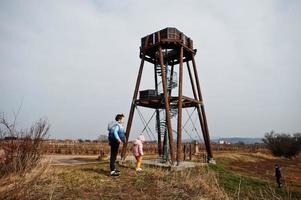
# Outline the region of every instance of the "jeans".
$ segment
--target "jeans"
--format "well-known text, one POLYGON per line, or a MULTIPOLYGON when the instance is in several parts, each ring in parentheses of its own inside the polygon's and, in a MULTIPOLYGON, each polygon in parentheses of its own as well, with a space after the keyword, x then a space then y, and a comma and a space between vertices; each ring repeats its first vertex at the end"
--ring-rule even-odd
POLYGON ((276 181, 278 185, 279 188, 282 186, 281 177, 276 177, 276 181))
POLYGON ((110 144, 111 148, 110 163, 110 170, 113 171, 116 169, 115 166, 115 162, 118 154, 119 144, 120 143, 113 141, 115 142, 111 142, 110 144))

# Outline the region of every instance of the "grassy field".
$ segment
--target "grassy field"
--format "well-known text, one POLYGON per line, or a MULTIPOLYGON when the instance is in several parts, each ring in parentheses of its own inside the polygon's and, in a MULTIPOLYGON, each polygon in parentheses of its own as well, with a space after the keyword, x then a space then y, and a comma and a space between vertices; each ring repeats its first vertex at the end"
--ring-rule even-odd
POLYGON ((297 159, 290 160, 283 158, 277 158, 265 154, 257 153, 252 154, 248 153, 237 154, 229 153, 221 153, 215 157, 218 164, 210 167, 213 170, 218 174, 219 179, 219 183, 226 191, 231 198, 238 199, 301 199, 301 160, 300 155, 297 159), (276 187, 276 183, 274 175, 274 164, 276 163, 280 164, 285 183, 283 188, 276 187))
POLYGON ((271 156, 265 154, 237 153, 220 153, 215 156, 217 163, 216 165, 203 166, 178 172, 174 172, 156 168, 144 168, 143 173, 136 173, 134 169, 130 168, 120 167, 122 175, 119 177, 109 177, 108 163, 104 163, 73 166, 50 166, 48 169, 27 192, 26 199, 301 199, 301 158, 299 157, 293 160, 282 159, 277 159, 271 156), (280 189, 276 187, 273 171, 274 163, 279 163, 282 169, 285 180, 285 186, 280 189))
POLYGON ((69 166, 61 166, 53 167, 48 171, 47 175, 42 177, 29 192, 30 199, 201 199, 198 197, 205 197, 209 199, 227 199, 224 192, 217 189, 218 185, 213 172, 208 168, 198 168, 193 170, 178 172, 172 172, 165 170, 150 168, 145 168, 143 172, 137 174, 134 169, 126 168, 120 168, 122 175, 119 177, 109 177, 108 164, 97 164, 95 165, 69 166))

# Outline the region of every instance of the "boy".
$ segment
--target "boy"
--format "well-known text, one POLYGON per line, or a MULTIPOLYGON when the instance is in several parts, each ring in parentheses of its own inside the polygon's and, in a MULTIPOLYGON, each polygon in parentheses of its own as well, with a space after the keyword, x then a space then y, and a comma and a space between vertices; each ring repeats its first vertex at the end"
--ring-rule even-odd
POLYGON ((124 117, 125 118, 123 114, 117 114, 115 118, 116 123, 111 127, 108 127, 109 131, 109 143, 111 147, 110 164, 110 175, 113 176, 118 176, 120 175, 120 171, 115 167, 115 162, 118 154, 119 146, 119 145, 124 143, 125 141, 125 131, 123 125, 124 121, 124 117))
POLYGON ((279 188, 282 187, 282 183, 281 180, 282 176, 279 165, 277 164, 275 164, 275 173, 276 181, 278 185, 279 188))

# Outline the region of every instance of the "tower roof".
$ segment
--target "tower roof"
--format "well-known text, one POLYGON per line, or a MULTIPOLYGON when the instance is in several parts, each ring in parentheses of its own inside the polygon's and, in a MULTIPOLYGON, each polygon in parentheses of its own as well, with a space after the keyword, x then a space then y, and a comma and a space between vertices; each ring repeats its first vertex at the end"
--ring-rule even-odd
POLYGON ((158 49, 159 46, 168 51, 164 51, 164 53, 168 53, 168 62, 170 62, 170 64, 177 64, 179 61, 176 59, 178 56, 179 47, 183 46, 184 52, 184 60, 185 62, 191 60, 191 53, 195 54, 197 49, 193 49, 193 40, 177 29, 177 28, 168 27, 166 28, 148 35, 142 38, 141 37, 140 55, 140 59, 142 56, 144 52, 146 56, 145 60, 149 62, 154 63, 156 62, 156 53, 158 49))
POLYGON ((171 27, 167 27, 167 28, 161 30, 153 33, 146 36, 141 39, 141 48, 146 48, 151 46, 156 45, 159 43, 176 43, 181 44, 186 47, 192 50, 193 50, 193 43, 192 39, 191 39, 182 32, 180 31, 176 28, 171 27), (146 45, 146 40, 148 37, 148 41, 146 45))

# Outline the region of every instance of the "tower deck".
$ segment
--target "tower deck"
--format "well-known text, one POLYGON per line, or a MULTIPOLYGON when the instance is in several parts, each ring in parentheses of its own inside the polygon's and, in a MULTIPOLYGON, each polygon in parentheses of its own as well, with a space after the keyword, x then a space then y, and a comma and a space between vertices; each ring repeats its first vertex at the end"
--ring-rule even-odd
MULTIPOLYGON (((162 95, 147 97, 149 98, 140 98, 137 100, 136 101, 136 105, 138 106, 156 109, 164 109, 164 98, 163 93, 162 95)), ((182 107, 185 108, 191 107, 195 107, 199 106, 202 102, 189 97, 183 96, 182 99, 182 107)), ((178 107, 178 105, 179 97, 175 96, 169 96, 170 108, 175 109, 179 108, 178 107)))
POLYGON ((159 46, 169 51, 163 53, 168 53, 168 60, 167 60, 169 65, 174 65, 179 64, 179 57, 178 53, 181 46, 183 47, 183 62, 192 60, 192 55, 196 54, 196 49, 193 49, 193 40, 191 39, 176 28, 171 28, 169 27, 153 33, 142 38, 141 40, 140 55, 141 59, 145 51, 145 60, 151 63, 155 64, 158 56, 156 53, 159 46))

